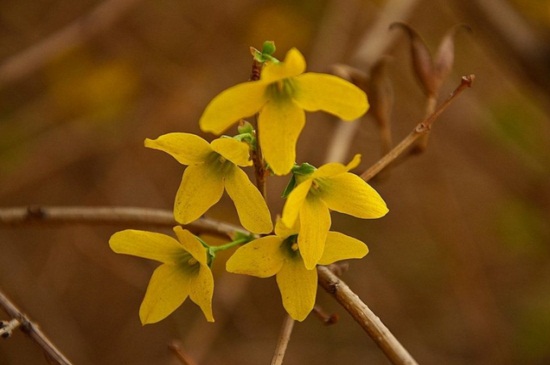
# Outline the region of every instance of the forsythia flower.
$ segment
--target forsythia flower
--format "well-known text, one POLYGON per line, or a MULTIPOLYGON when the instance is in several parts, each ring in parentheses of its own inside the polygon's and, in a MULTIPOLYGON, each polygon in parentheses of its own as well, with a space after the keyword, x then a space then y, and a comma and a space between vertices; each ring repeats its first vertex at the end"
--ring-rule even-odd
POLYGON ((151 278, 139 312, 142 324, 155 323, 165 318, 181 305, 188 296, 200 307, 208 321, 214 322, 211 304, 212 300, 214 283, 212 274, 207 262, 207 251, 195 236, 178 226, 174 228, 178 240, 160 233, 135 230, 126 230, 115 233, 109 241, 111 249, 117 253, 132 255, 157 261, 163 263, 154 272, 151 278))
POLYGON ((331 224, 331 219, 329 209, 361 218, 378 218, 384 216, 388 211, 385 203, 378 193, 360 177, 348 171, 356 167, 360 161, 360 155, 356 155, 352 161, 346 166, 339 163, 329 163, 322 166, 310 174, 303 176, 296 175, 297 185, 288 196, 283 210, 282 219, 283 223, 288 226, 293 226, 299 217, 301 223, 299 241, 300 251, 307 269, 313 269, 323 255, 324 243, 331 224))
POLYGON ((227 89, 214 98, 206 108, 199 122, 201 129, 218 135, 240 119, 259 113, 258 121, 259 137, 264 157, 275 174, 282 175, 289 173, 295 161, 295 148, 298 137, 305 124, 305 111, 325 111, 346 120, 355 120, 367 111, 369 106, 365 93, 353 84, 333 75, 314 73, 304 73, 306 66, 304 58, 298 50, 293 48, 287 53, 284 62, 272 62, 266 65, 262 71, 260 80, 242 83, 227 89))
POLYGON ((219 201, 225 189, 234 203, 241 223, 247 230, 256 233, 268 233, 272 231, 273 227, 269 210, 265 201, 258 190, 250 181, 246 174, 237 166, 249 166, 253 163, 249 159, 249 145, 231 138, 219 138, 209 143, 196 135, 185 133, 171 133, 161 136, 155 140, 145 139, 145 146, 163 151, 171 155, 179 162, 188 166, 184 172, 182 180, 175 199, 174 212, 175 219, 182 224, 187 224, 197 219, 213 205, 219 201))
MULTIPOLYGON (((278 221, 275 228, 275 235, 268 236, 257 239, 239 248, 228 260, 226 266, 227 271, 235 273, 250 275, 262 278, 270 277, 276 274, 276 279, 282 298, 284 308, 294 320, 303 321, 314 307, 317 288, 317 269, 307 269, 303 261, 299 238, 298 225, 290 229, 284 226, 281 221, 278 221)), ((318 263, 322 265, 327 265, 341 260, 355 258, 363 258, 368 252, 368 248, 364 243, 356 239, 340 233, 331 231, 327 233, 324 251, 318 263)))

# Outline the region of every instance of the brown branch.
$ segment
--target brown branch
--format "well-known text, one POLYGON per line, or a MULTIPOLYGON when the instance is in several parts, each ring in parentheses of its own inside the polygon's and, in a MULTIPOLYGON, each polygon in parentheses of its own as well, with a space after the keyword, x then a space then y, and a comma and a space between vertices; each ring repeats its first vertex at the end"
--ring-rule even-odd
POLYGON ((320 285, 338 301, 352 316, 375 342, 393 364, 406 365, 418 364, 381 321, 370 309, 347 285, 325 266, 318 266, 317 268, 319 281, 320 285))
MULTIPOLYGON (((0 291, 0 307, 14 320, 20 323, 16 325, 43 349, 48 359, 60 365, 70 365, 72 364, 63 354, 46 336, 38 327, 39 326, 32 322, 0 291)), ((9 321, 12 323, 16 322, 9 321)))
POLYGON ((281 331, 274 356, 272 359, 271 365, 282 365, 286 351, 293 329, 295 321, 286 313, 281 330, 281 331))
MULTIPOLYGON (((253 126, 255 133, 256 143, 254 147, 251 152, 251 157, 254 165, 256 186, 257 186, 264 199, 267 199, 267 183, 266 178, 268 174, 264 160, 260 142, 259 144, 260 132, 258 126, 258 117, 257 113, 254 117, 253 126)), ((261 72, 263 64, 254 59, 253 61, 251 74, 250 81, 256 81, 260 79, 261 72)))
MULTIPOLYGON (((8 225, 13 226, 31 224, 101 224, 124 225, 142 225, 162 227, 172 227, 178 224, 174 219, 172 211, 157 209, 130 207, 60 207, 30 206, 24 207, 0 208, 0 225, 8 225)), ((232 237, 236 232, 249 233, 238 226, 202 217, 185 227, 194 232, 209 233, 232 237)))
POLYGON ((75 21, 59 31, 51 35, 37 44, 16 55, 9 58, 0 65, 0 87, 25 77, 42 67, 57 55, 66 51, 77 45, 84 43, 94 36, 109 28, 113 24, 123 15, 136 4, 140 0, 109 0, 99 5, 91 12, 75 21))
POLYGON ((447 99, 429 116, 415 127, 400 143, 368 169, 360 175, 365 181, 369 181, 371 179, 391 163, 398 157, 402 155, 404 151, 410 147, 421 137, 429 133, 434 122, 447 108, 457 96, 461 94, 466 88, 471 86, 475 78, 474 74, 462 77, 461 83, 447 99))

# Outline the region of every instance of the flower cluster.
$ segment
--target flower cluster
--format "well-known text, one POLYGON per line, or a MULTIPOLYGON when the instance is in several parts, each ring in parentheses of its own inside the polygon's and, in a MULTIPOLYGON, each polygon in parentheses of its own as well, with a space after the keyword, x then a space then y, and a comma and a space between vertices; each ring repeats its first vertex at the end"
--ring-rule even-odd
POLYGON ((209 142, 198 136, 187 133, 168 133, 153 140, 145 139, 146 147, 166 152, 186 167, 174 202, 174 219, 183 226, 198 219, 220 200, 225 190, 233 202, 240 222, 250 235, 236 235, 232 241, 220 246, 212 246, 179 225, 173 228, 177 239, 158 233, 134 230, 117 231, 109 240, 112 251, 158 261, 162 264, 153 273, 140 309, 140 318, 143 324, 158 322, 169 315, 188 298, 200 307, 208 321, 214 321, 212 306, 214 279, 210 268, 218 251, 240 246, 226 262, 226 271, 263 278, 275 276, 285 310, 296 320, 303 321, 313 308, 317 289, 317 265, 327 265, 337 261, 364 257, 368 252, 367 246, 357 239, 331 230, 331 210, 361 218, 380 218, 389 211, 378 193, 351 170, 359 164, 360 156, 356 155, 349 164, 331 163, 316 168, 306 163, 299 165, 295 163, 298 138, 305 124, 305 111, 325 111, 345 120, 353 120, 362 116, 369 108, 366 94, 353 84, 332 75, 305 72, 305 59, 297 49, 291 49, 282 62, 273 57, 274 45, 267 41, 262 51, 254 50, 255 64, 262 64, 260 79, 234 86, 222 92, 209 103, 199 121, 201 130, 219 135, 235 123, 240 122, 239 134, 233 137, 222 136, 209 142), (265 161, 254 161, 254 167, 278 175, 290 175, 290 182, 283 195, 287 200, 273 232, 272 217, 265 199, 243 169, 253 165, 251 154, 261 149, 265 161), (257 126, 244 128, 242 119, 257 116, 257 126))

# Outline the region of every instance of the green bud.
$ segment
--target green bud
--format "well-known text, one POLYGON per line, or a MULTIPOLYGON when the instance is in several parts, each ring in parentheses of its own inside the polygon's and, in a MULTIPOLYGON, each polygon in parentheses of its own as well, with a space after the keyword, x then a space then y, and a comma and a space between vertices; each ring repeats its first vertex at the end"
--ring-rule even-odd
POLYGON ((276 50, 275 44, 274 41, 265 41, 263 44, 261 53, 265 55, 272 55, 276 50))
POLYGON ((239 134, 246 134, 244 133, 253 134, 254 132, 254 128, 252 124, 247 121, 246 121, 241 125, 239 125, 237 129, 238 129, 239 134))

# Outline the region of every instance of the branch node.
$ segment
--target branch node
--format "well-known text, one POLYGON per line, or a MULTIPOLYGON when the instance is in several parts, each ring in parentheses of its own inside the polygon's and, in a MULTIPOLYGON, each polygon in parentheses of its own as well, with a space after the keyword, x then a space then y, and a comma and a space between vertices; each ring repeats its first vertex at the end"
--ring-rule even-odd
POLYGON ((45 211, 41 206, 37 205, 29 205, 27 208, 27 218, 30 219, 42 219, 46 216, 46 212, 45 211))

